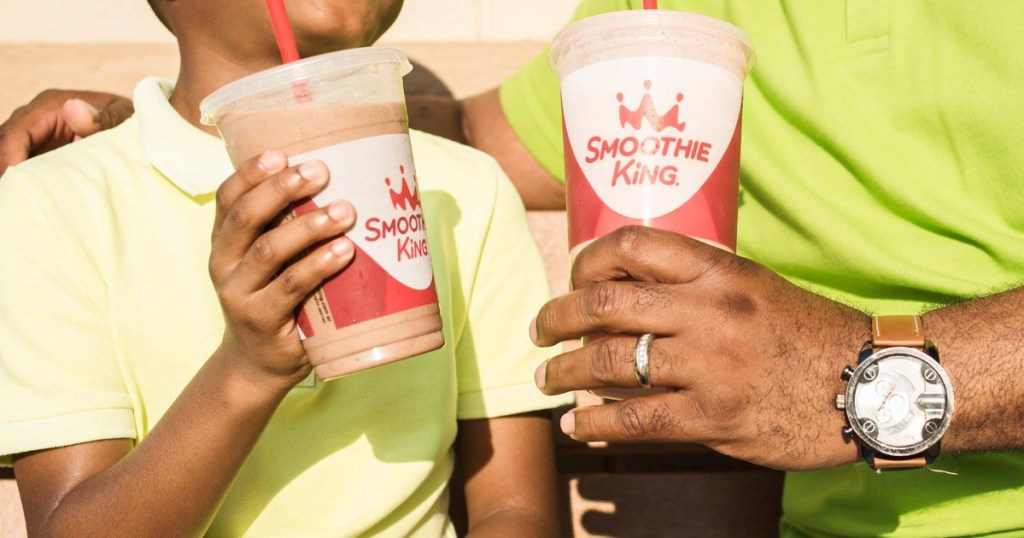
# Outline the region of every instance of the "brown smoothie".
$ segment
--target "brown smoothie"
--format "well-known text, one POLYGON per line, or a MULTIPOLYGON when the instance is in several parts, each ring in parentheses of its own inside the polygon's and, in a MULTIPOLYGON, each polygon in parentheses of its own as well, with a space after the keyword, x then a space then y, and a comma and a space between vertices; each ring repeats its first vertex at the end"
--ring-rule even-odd
POLYGON ((226 141, 229 154, 236 167, 244 161, 272 149, 282 149, 289 157, 328 146, 384 134, 403 134, 408 132, 408 122, 404 104, 400 102, 386 103, 361 103, 355 104, 341 103, 309 104, 295 103, 288 107, 270 110, 227 114, 218 121, 218 128, 226 141))
MULTIPOLYGON (((353 302, 372 301, 404 293, 402 286, 358 249, 353 264, 331 279, 306 300, 301 309, 300 322, 305 334, 304 346, 319 379, 327 380, 437 349, 444 345, 439 308, 435 296, 431 302, 369 318, 365 316, 347 317, 338 313, 350 310, 353 302), (347 274, 354 271, 359 272, 359 279, 347 274)), ((226 114, 218 122, 218 128, 228 144, 228 151, 235 166, 270 149, 281 149, 291 158, 311 151, 382 135, 408 134, 408 123, 404 104, 400 102, 383 103, 293 103, 286 107, 269 110, 226 114)), ((349 236, 361 231, 353 228, 349 236)), ((357 215, 360 211, 359 204, 355 202, 357 215)))

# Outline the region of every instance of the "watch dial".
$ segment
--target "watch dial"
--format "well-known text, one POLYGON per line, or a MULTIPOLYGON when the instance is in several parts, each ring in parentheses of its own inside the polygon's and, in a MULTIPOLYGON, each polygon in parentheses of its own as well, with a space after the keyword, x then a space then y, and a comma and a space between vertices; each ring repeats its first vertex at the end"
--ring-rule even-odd
POLYGON ((890 348, 872 356, 859 366, 850 387, 849 400, 854 402, 849 411, 851 425, 868 445, 888 455, 907 455, 919 452, 934 444, 948 426, 952 411, 952 396, 948 388, 948 380, 930 357, 910 348, 890 348))

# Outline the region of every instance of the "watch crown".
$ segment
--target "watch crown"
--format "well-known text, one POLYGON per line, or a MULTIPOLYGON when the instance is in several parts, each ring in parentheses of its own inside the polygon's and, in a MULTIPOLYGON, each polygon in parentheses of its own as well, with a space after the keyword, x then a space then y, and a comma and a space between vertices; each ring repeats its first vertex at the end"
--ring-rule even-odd
POLYGON ((848 381, 852 378, 854 373, 854 369, 849 366, 845 366, 840 376, 843 381, 848 381))
POLYGON ((835 405, 838 410, 846 410, 846 397, 843 393, 836 396, 835 405))
POLYGON ((849 439, 853 438, 853 437, 855 433, 852 427, 848 426, 846 426, 842 428, 842 434, 844 438, 849 439))

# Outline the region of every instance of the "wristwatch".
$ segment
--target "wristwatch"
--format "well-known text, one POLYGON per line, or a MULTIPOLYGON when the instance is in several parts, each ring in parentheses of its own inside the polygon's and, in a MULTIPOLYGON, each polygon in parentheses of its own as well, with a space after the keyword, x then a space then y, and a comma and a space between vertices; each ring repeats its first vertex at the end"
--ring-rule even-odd
POLYGON ((924 336, 922 319, 918 316, 882 316, 872 318, 872 337, 860 351, 856 368, 848 366, 842 370, 841 379, 848 382, 845 393, 836 396, 836 408, 845 411, 847 422, 843 435, 858 442, 862 458, 876 471, 919 468, 931 464, 939 454, 941 439, 951 423, 954 411, 954 395, 950 379, 939 363, 939 352, 924 336))

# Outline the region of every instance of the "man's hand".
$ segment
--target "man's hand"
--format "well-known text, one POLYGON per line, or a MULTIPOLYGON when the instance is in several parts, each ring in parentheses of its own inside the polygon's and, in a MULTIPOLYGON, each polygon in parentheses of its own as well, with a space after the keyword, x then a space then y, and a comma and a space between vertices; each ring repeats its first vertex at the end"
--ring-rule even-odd
POLYGON ((758 264, 684 236, 643 227, 627 227, 596 241, 581 252, 572 268, 573 291, 544 305, 531 329, 536 344, 546 346, 588 335, 607 333, 579 349, 556 356, 537 371, 537 383, 545 393, 554 394, 572 390, 639 386, 634 373, 634 352, 640 334, 655 334, 650 353, 650 384, 670 391, 595 407, 578 408, 564 416, 561 429, 577 440, 637 441, 651 440, 701 443, 730 456, 769 467, 792 470, 825 468, 857 460, 855 444, 842 440, 843 414, 834 408, 834 397, 844 389, 838 376, 843 366, 852 362, 861 345, 869 339, 869 320, 863 313, 803 290, 758 264))
POLYGON ((294 313, 302 301, 326 279, 348 265, 355 250, 350 239, 338 236, 351 228, 355 220, 355 210, 348 202, 340 201, 266 229, 290 203, 315 194, 327 183, 329 172, 322 162, 312 161, 288 169, 284 152, 270 151, 245 163, 219 187, 209 270, 225 314, 226 326, 224 339, 218 351, 227 357, 253 381, 270 389, 287 390, 308 375, 311 368, 300 341, 294 313), (308 253, 296 261, 289 262, 308 249, 308 253))
POLYGON ((46 90, 38 95, 29 103, 17 109, 0 127, 0 176, 10 167, 31 157, 57 148, 81 138, 118 125, 134 113, 133 104, 129 99, 116 95, 97 92, 58 90, 46 90))

